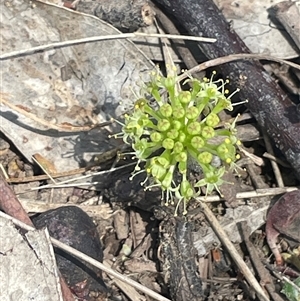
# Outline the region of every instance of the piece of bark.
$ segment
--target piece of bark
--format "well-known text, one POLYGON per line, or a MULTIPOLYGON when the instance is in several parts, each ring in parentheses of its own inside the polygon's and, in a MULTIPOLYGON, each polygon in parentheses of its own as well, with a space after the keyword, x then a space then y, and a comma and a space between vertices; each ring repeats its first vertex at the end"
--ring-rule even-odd
POLYGON ((33 225, 28 215, 17 198, 16 197, 12 189, 11 188, 4 179, 0 173, 0 209, 1 209, 6 213, 11 216, 14 217, 28 225, 33 226, 33 225))
MULTIPOLYGON (((97 229, 91 218, 81 209, 75 206, 67 206, 47 211, 33 218, 33 222, 38 229, 47 227, 51 236, 56 239, 101 262, 103 259, 103 254, 102 247, 97 229)), ((89 301, 100 300, 106 296, 107 290, 102 278, 101 272, 90 265, 81 261, 67 253, 59 249, 55 248, 55 254, 58 267, 63 276, 74 293, 79 298, 84 298, 89 301)))
POLYGON ((274 16, 278 19, 295 43, 300 51, 300 12, 298 8, 297 7, 296 2, 287 1, 283 1, 272 6, 270 10, 269 11, 274 14, 274 16))
MULTIPOLYGON (((264 69, 260 63, 242 60, 236 62, 228 63, 220 66, 219 68, 224 78, 228 77, 234 86, 241 89, 238 96, 243 100, 248 100, 247 106, 258 122, 261 127, 264 128, 274 141, 276 145, 284 154, 296 172, 298 178, 300 179, 300 115, 297 113, 296 106, 281 89, 264 69)), ((171 1, 165 0, 156 0, 156 2, 162 5, 169 13, 173 15, 182 26, 192 35, 216 38, 217 42, 210 44, 206 43, 198 44, 205 55, 210 59, 224 56, 236 53, 248 53, 250 52, 244 43, 237 35, 226 20, 213 1, 205 0, 175 0, 171 1)))
POLYGON ((116 1, 98 0, 94 1, 88 0, 81 0, 79 1, 75 1, 76 10, 85 13, 94 15, 103 20, 111 24, 118 29, 122 31, 131 32, 136 31, 138 28, 147 26, 152 24, 153 20, 153 12, 151 8, 145 0, 138 0, 134 1, 128 0, 114 0, 116 1))
POLYGON ((29 231, 23 236, 18 228, 10 221, 1 216, 0 219, 0 270, 0 293, 2 301, 21 301, 33 300, 37 301, 41 300, 46 301, 63 301, 62 294, 58 279, 58 272, 51 243, 50 242, 48 233, 44 230, 38 231, 37 230, 29 231))
POLYGON ((203 300, 203 296, 202 283, 197 273, 197 268, 195 264, 191 232, 191 225, 185 221, 178 220, 173 217, 167 218, 165 217, 160 226, 160 231, 161 251, 159 256, 166 281, 169 285, 170 293, 172 300, 180 301, 189 300, 199 301, 203 300))

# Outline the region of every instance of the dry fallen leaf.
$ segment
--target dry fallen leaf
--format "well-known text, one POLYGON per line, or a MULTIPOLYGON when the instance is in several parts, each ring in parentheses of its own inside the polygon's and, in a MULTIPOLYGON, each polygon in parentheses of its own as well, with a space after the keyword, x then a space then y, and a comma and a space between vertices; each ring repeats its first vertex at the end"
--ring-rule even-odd
POLYGON ((267 240, 270 247, 275 257, 277 265, 281 265, 283 261, 278 248, 276 244, 277 238, 280 233, 296 241, 300 242, 300 190, 296 190, 291 192, 286 193, 282 196, 280 198, 273 207, 272 207, 267 216, 266 229, 267 240))

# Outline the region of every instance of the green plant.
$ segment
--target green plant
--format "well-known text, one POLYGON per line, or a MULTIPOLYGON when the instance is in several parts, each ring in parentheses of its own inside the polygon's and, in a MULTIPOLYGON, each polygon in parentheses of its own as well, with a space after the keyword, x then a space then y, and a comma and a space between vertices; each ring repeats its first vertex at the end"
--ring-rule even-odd
POLYGON ((240 157, 236 152, 236 146, 240 143, 236 137, 235 122, 220 128, 220 121, 218 114, 223 110, 233 110, 228 90, 224 88, 228 81, 218 80, 213 82, 213 75, 210 80, 206 78, 201 81, 191 77, 185 82, 190 84, 191 88, 188 92, 178 90, 177 75, 161 76, 159 70, 152 72, 150 81, 146 83, 141 92, 142 97, 137 100, 131 113, 125 115, 125 121, 122 125, 122 133, 113 135, 117 138, 122 137, 125 143, 130 144, 138 161, 133 176, 146 170, 147 176, 142 185, 149 184, 144 188, 161 187, 166 205, 173 202, 174 196, 179 202, 184 200, 184 215, 186 211, 186 204, 193 197, 197 195, 199 187, 206 186, 206 194, 210 194, 215 189, 220 192, 218 188, 223 182, 222 178, 227 169, 234 168, 234 162, 240 157), (203 178, 193 185, 187 176, 189 156, 193 158, 203 171, 203 178), (214 157, 218 157, 221 164, 215 164, 214 157))
POLYGON ((282 293, 286 296, 289 301, 300 301, 300 276, 293 281, 288 281, 290 282, 285 281, 282 289, 281 292, 282 293))

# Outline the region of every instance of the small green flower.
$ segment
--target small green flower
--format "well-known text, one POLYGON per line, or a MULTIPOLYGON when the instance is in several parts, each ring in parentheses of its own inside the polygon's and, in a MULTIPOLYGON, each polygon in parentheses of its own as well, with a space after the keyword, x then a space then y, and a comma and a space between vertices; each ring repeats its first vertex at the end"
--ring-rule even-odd
POLYGON ((206 139, 210 139, 214 137, 215 135, 215 129, 214 131, 213 127, 209 126, 204 126, 201 133, 203 138, 206 139))
POLYGON ((203 164, 207 164, 211 163, 212 159, 213 159, 213 155, 210 153, 206 151, 202 152, 198 155, 197 159, 198 158, 199 163, 203 164))
POLYGON ((191 140, 191 146, 196 149, 201 149, 205 144, 205 140, 199 136, 194 136, 191 140))
POLYGON ((191 99, 191 93, 188 91, 181 91, 178 96, 178 98, 180 102, 180 103, 185 104, 186 104, 190 103, 191 99))
POLYGON ((152 141, 156 143, 158 143, 162 140, 162 136, 163 137, 161 133, 153 131, 150 135, 151 142, 152 141))
POLYGON ((198 135, 201 131, 201 126, 200 122, 196 121, 194 121, 192 122, 188 124, 187 123, 187 127, 186 129, 188 134, 193 136, 194 135, 198 135))
POLYGON ((210 113, 206 118, 205 122, 207 126, 214 127, 212 128, 216 127, 219 124, 220 120, 217 114, 213 113, 210 113))
POLYGON ((177 121, 185 116, 185 112, 184 108, 180 105, 177 105, 177 106, 173 108, 173 117, 177 119, 176 121, 177 121))
POLYGON ((186 110, 186 118, 187 118, 191 120, 193 120, 197 118, 197 116, 198 118, 200 114, 199 113, 199 109, 197 107, 193 106, 189 107, 186 110))
POLYGON ((168 104, 163 104, 159 109, 159 110, 163 117, 168 117, 172 116, 173 110, 171 105, 167 103, 168 104))
POLYGON ((184 146, 180 141, 176 141, 173 148, 173 152, 176 154, 180 153, 184 150, 184 146))
POLYGON ((119 121, 122 126, 122 132, 113 136, 117 138, 123 138, 125 143, 130 144, 138 161, 137 165, 132 176, 143 171, 142 166, 144 166, 147 176, 143 184, 150 183, 144 188, 160 187, 165 198, 165 204, 171 204, 177 199, 175 214, 177 214, 178 207, 181 201, 183 205, 183 211, 185 215, 188 201, 200 193, 199 187, 206 186, 206 196, 216 189, 220 193, 218 186, 223 184, 223 177, 225 170, 236 169, 235 161, 239 158, 236 149, 240 142, 236 136, 235 121, 231 124, 227 124, 222 128, 218 114, 223 110, 232 110, 231 100, 225 88, 227 81, 219 80, 214 81, 213 76, 209 79, 205 78, 201 81, 192 77, 187 80, 191 87, 190 91, 178 91, 177 75, 173 72, 166 77, 162 76, 158 69, 150 74, 150 80, 141 90, 142 96, 135 102, 132 112, 125 115, 124 125, 119 121), (189 179, 188 167, 191 157, 203 171, 203 178, 195 184, 189 179), (215 157, 219 160, 221 164, 215 164, 215 157), (154 99, 156 103, 151 103, 147 100, 154 99), (219 139, 211 139, 215 137, 219 139))
POLYGON ((171 124, 169 120, 167 119, 162 119, 158 120, 158 122, 157 127, 159 131, 164 132, 170 129, 171 124))
POLYGON ((225 167, 222 167, 218 169, 210 167, 208 167, 206 172, 205 174, 205 178, 197 182, 194 186, 195 187, 200 187, 205 186, 206 188, 206 195, 210 194, 214 189, 218 191, 221 196, 223 196, 222 195, 218 187, 222 185, 224 182, 222 179, 223 176, 225 172, 225 167))
POLYGON ((164 147, 166 149, 172 150, 174 147, 174 140, 173 140, 170 138, 166 138, 162 143, 162 147, 164 147))
POLYGON ((182 152, 180 153, 175 156, 175 160, 178 162, 186 162, 187 160, 187 154, 186 152, 182 152))

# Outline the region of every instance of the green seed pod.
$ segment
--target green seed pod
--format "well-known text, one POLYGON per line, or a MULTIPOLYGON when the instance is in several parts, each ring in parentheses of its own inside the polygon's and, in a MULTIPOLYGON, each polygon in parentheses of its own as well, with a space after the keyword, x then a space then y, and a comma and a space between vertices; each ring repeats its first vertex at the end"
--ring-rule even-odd
POLYGON ((161 157, 157 157, 157 161, 162 167, 167 168, 170 164, 170 162, 165 158, 161 157))
POLYGON ((182 152, 180 153, 175 156, 175 160, 178 162, 186 162, 187 160, 187 154, 186 152, 182 152))
POLYGON ((171 188, 173 177, 173 171, 171 167, 170 169, 166 174, 164 178, 161 183, 163 188, 164 189, 166 190, 171 188))
POLYGON ((169 104, 163 104, 159 109, 159 110, 163 117, 168 117, 172 116, 172 111, 173 113, 172 106, 169 104))
POLYGON ((199 162, 199 163, 206 164, 210 164, 213 158, 213 155, 210 153, 205 151, 205 152, 200 153, 197 158, 199 162))
POLYGON ((205 141, 199 136, 194 136, 191 140, 191 144, 193 148, 198 149, 202 148, 205 144, 205 141))
POLYGON ((200 133, 201 129, 201 125, 198 121, 194 121, 190 123, 187 126, 187 133, 191 135, 198 135, 200 133))
POLYGON ((184 108, 180 105, 179 105, 174 108, 173 109, 173 117, 177 119, 180 119, 184 117, 185 116, 185 112, 184 108))
POLYGON ((178 165, 179 172, 182 174, 186 174, 187 170, 187 161, 180 161, 178 165))
POLYGON ((200 113, 199 109, 197 107, 193 106, 189 107, 186 110, 186 118, 187 118, 191 120, 196 119, 198 116, 199 118, 200 113))
POLYGON ((179 130, 183 127, 183 123, 177 120, 173 120, 172 123, 173 128, 177 130, 179 130))
POLYGON ((166 150, 159 156, 155 156, 156 160, 162 167, 167 168, 170 166, 172 159, 171 153, 170 150, 166 150))
POLYGON ((187 104, 190 103, 191 99, 191 93, 188 91, 181 91, 178 96, 179 101, 183 104, 187 104))
POLYGON ((165 77, 163 81, 162 79, 162 82, 165 87, 168 91, 170 93, 174 92, 174 88, 176 83, 176 77, 174 76, 168 75, 166 79, 165 77))
POLYGON ((208 139, 210 139, 214 137, 215 135, 215 131, 212 127, 208 126, 204 126, 206 127, 203 127, 201 134, 203 138, 208 139))
POLYGON ((185 200, 190 200, 194 195, 194 191, 191 185, 188 180, 183 180, 180 185, 180 192, 182 196, 183 196, 185 200))
POLYGON ((170 126, 171 126, 170 122, 166 119, 160 119, 158 122, 157 127, 159 131, 164 132, 168 130, 169 130, 170 126))
POLYGON ((176 139, 178 137, 179 133, 176 129, 171 129, 171 130, 167 132, 167 137, 172 139, 176 139))
POLYGON ((211 113, 206 117, 206 125, 214 128, 215 127, 219 124, 220 120, 217 114, 211 113))
POLYGON ((167 138, 163 140, 162 145, 165 149, 171 149, 169 150, 173 149, 174 145, 174 140, 171 139, 171 138, 167 138))
POLYGON ((184 148, 183 144, 179 141, 176 141, 173 148, 173 152, 176 154, 178 154, 182 152, 184 148))
POLYGON ((180 132, 178 137, 178 141, 182 143, 184 143, 186 139, 186 135, 182 132, 180 132))
POLYGON ((155 131, 151 133, 150 136, 151 141, 155 142, 157 143, 161 141, 163 137, 161 133, 157 132, 155 132, 155 131))
POLYGON ((163 179, 166 173, 166 169, 159 164, 152 164, 151 167, 148 168, 147 171, 149 173, 156 179, 160 180, 163 179))

